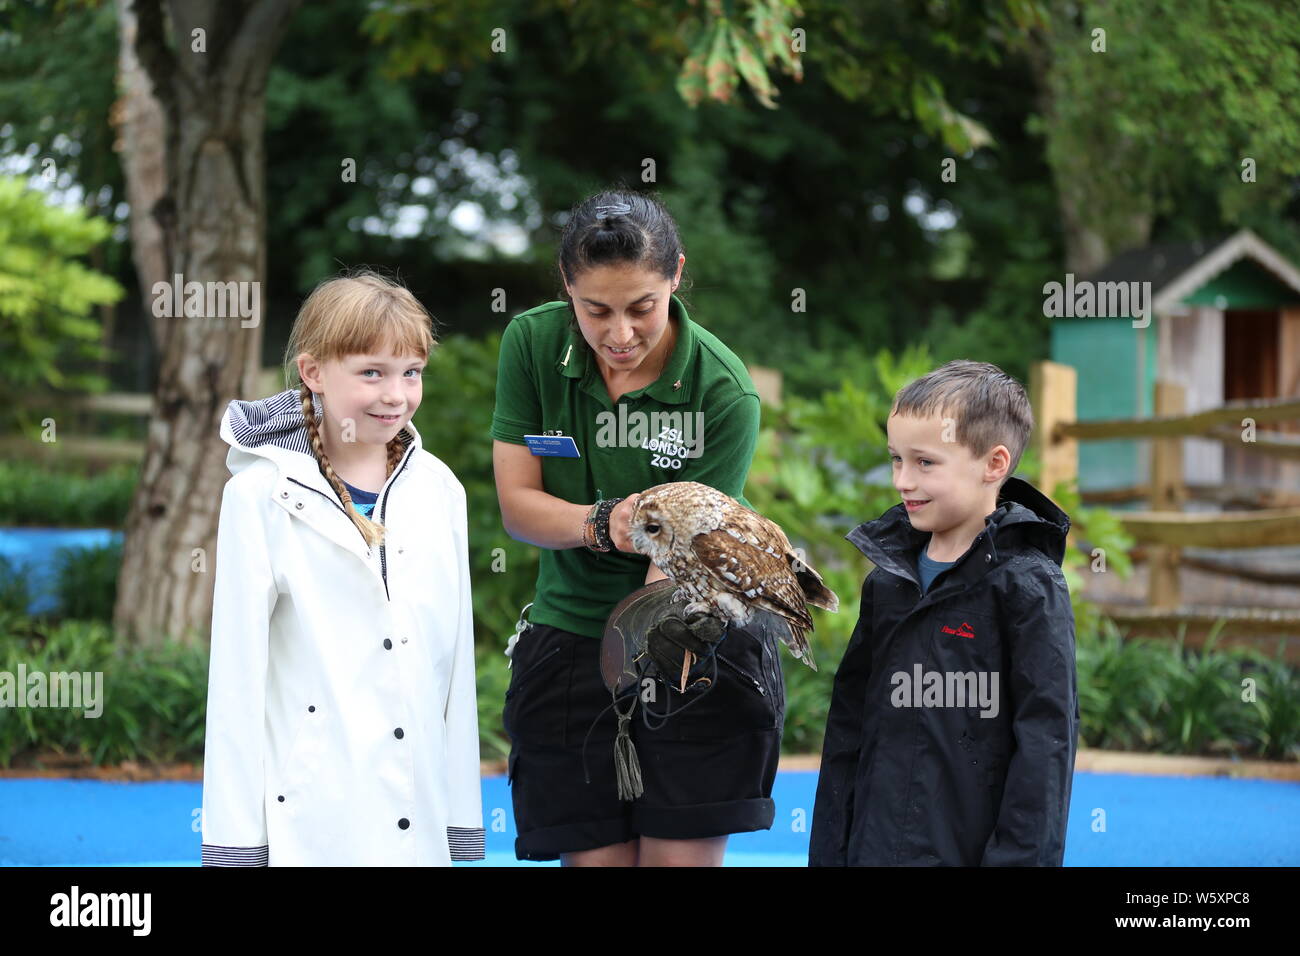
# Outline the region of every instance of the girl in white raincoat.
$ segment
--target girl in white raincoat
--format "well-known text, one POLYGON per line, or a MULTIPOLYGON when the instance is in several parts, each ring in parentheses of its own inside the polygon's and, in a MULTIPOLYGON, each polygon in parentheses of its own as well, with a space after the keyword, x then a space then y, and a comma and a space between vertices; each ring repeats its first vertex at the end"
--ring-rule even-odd
POLYGON ((448 467, 423 448, 411 417, 421 401, 423 368, 434 342, 430 317, 408 290, 370 272, 325 281, 310 294, 294 323, 285 363, 297 387, 260 401, 231 401, 220 427, 232 476, 224 487, 218 535, 203 785, 202 860, 204 865, 437 865, 484 857, 465 490, 448 467))

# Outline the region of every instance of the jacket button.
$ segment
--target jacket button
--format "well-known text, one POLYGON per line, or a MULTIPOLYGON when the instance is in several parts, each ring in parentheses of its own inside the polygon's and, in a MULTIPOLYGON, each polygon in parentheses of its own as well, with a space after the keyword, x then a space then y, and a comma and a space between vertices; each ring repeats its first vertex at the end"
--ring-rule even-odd
POLYGON ((385 638, 383 643, 384 649, 392 649, 392 643, 391 639, 385 638))
POLYGON ((278 799, 279 802, 283 802, 285 801, 285 797, 283 795, 279 795, 277 799, 278 799))
POLYGON ((399 547, 396 551, 400 554, 404 553, 404 547, 399 547))
POLYGON ((401 643, 405 644, 408 642, 408 638, 404 637, 401 639, 401 643))
POLYGON ((986 556, 986 562, 990 562, 991 560, 991 555, 987 553, 986 552, 985 558, 986 556))
POLYGON ((309 705, 308 710, 310 713, 314 713, 315 709, 314 705, 309 705))
POLYGON ((397 739, 401 739, 404 737, 404 733, 403 729, 399 727, 394 730, 394 735, 397 739))
POLYGON ((410 821, 406 818, 401 818, 398 822, 398 827, 403 830, 409 829, 410 825, 410 821))
POLYGON ((304 503, 301 501, 299 501, 294 504, 296 509, 300 510, 304 507, 304 503))
POLYGON ((280 497, 283 499, 287 499, 289 496, 289 492, 287 491, 282 491, 280 497))

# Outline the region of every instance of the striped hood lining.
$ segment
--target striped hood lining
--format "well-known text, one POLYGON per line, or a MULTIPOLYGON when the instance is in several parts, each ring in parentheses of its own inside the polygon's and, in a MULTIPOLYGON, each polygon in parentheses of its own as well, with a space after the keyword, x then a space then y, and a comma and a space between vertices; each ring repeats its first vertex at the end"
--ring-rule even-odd
MULTIPOLYGON (((304 420, 299 389, 288 389, 271 397, 252 401, 232 400, 228 406, 223 424, 223 436, 233 447, 250 452, 268 445, 288 451, 301 453, 316 461, 311 445, 307 426, 304 420)), ((405 448, 409 448, 415 439, 408 424, 398 435, 405 448)), ((319 395, 313 394, 312 399, 317 419, 323 414, 323 406, 319 395)))

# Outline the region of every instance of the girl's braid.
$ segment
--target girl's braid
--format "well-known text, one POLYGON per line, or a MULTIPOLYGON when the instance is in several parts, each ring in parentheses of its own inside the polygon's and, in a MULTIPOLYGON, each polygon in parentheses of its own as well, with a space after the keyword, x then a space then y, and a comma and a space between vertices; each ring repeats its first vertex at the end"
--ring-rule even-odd
MULTIPOLYGON (((385 534, 384 526, 360 514, 355 508, 345 485, 334 471, 325 452, 316 418, 311 390, 304 382, 301 386, 302 406, 310 440, 321 471, 343 502, 348 516, 361 532, 369 547, 373 547, 382 542, 385 534)), ((386 477, 391 474, 406 450, 396 435, 387 445, 387 464, 386 477)))

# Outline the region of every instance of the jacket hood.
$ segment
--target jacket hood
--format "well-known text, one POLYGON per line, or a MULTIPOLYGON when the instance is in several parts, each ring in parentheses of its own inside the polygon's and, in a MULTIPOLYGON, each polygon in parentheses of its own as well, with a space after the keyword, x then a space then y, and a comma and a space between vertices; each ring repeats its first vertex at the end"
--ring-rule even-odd
MULTIPOLYGON (((1011 476, 1000 489, 997 508, 985 518, 985 529, 972 545, 970 554, 987 533, 991 561, 997 560, 999 553, 1013 553, 1028 547, 1037 548, 1059 566, 1063 561, 1070 520, 1067 514, 1027 481, 1011 476)), ((915 561, 918 552, 929 537, 929 532, 919 531, 912 526, 904 505, 900 503, 887 511, 879 518, 862 524, 845 536, 876 564, 891 572, 910 579, 916 579, 915 561)))
MULTIPOLYGON (((319 473, 319 465, 312 449, 298 389, 288 389, 273 396, 253 401, 233 400, 228 405, 221 424, 221 437, 232 447, 227 456, 227 465, 232 474, 237 474, 263 457, 276 462, 286 473, 299 474, 305 471, 313 475, 319 473)), ((412 422, 407 422, 398 435, 408 453, 413 445, 417 451, 421 446, 420 437, 412 422)), ((313 394, 313 405, 318 419, 323 415, 323 406, 319 395, 313 394)))

